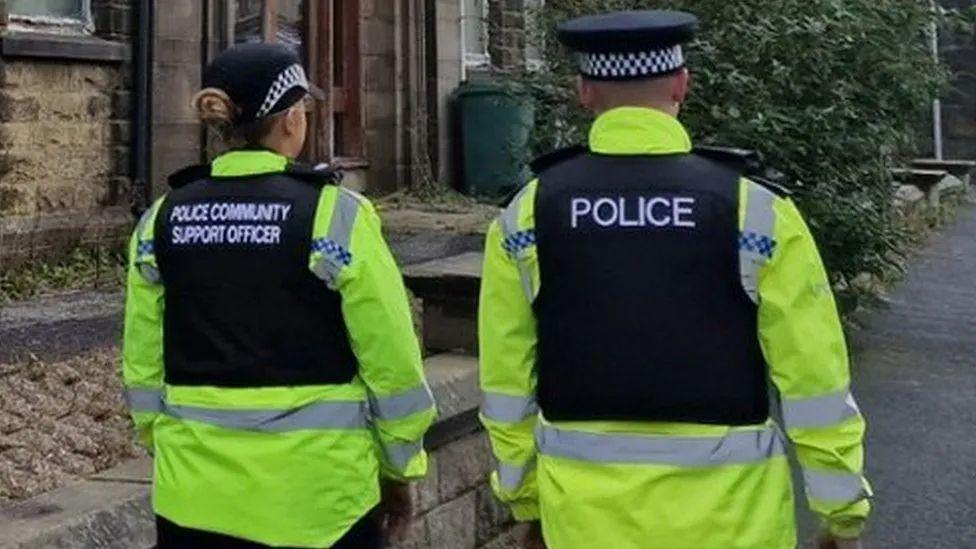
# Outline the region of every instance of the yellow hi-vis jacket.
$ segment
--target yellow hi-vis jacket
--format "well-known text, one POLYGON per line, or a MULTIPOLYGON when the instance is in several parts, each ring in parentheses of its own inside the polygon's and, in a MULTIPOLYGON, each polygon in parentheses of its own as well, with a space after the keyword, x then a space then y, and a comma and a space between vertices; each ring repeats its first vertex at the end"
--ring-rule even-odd
MULTIPOLYGON (((480 383, 485 396, 480 418, 489 432, 498 467, 491 480, 494 491, 520 521, 541 519, 547 545, 554 549, 596 548, 629 549, 783 549, 796 547, 795 515, 790 472, 781 428, 773 420, 749 427, 650 422, 547 422, 535 402, 536 321, 531 305, 541 286, 537 250, 532 240, 537 179, 525 187, 491 227, 487 238, 479 317, 480 345, 480 383), (520 246, 505 245, 510 238, 520 239, 520 246)), ((744 235, 773 238, 777 244, 771 258, 743 245, 740 255, 743 288, 758 305, 758 335, 772 380, 780 394, 785 429, 801 465, 809 504, 833 534, 842 537, 859 537, 869 512, 870 487, 863 475, 864 420, 851 394, 847 348, 831 288, 813 238, 793 202, 747 179, 740 180, 740 227, 744 235)), ((651 109, 619 108, 602 114, 591 129, 589 146, 593 152, 606 155, 662 155, 688 153, 692 146, 687 132, 675 118, 651 109)))
MULTIPOLYGON (((308 268, 323 279, 322 292, 337 291, 341 296, 341 308, 359 372, 350 384, 313 386, 246 388, 172 386, 165 384, 163 316, 166 289, 153 250, 155 219, 165 196, 146 212, 131 241, 124 332, 124 381, 139 440, 155 454, 153 504, 156 513, 183 527, 209 531, 275 546, 330 547, 380 501, 380 477, 403 481, 425 476, 428 461, 421 440, 436 415, 433 399, 423 375, 422 360, 401 275, 381 234, 380 221, 369 200, 340 187, 328 184, 321 190, 310 241, 329 240, 348 252, 351 260, 336 271, 322 248, 310 248, 308 268)), ((280 173, 289 166, 286 158, 266 151, 235 151, 219 157, 212 165, 212 175, 231 178, 280 173)))

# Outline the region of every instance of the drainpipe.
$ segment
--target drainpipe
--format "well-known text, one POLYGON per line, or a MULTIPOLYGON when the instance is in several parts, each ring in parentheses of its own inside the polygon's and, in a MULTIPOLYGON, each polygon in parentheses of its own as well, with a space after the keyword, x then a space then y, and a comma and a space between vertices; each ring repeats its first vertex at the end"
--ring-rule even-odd
POLYGON ((139 216, 147 209, 152 199, 150 160, 152 137, 151 114, 152 101, 151 70, 153 42, 153 16, 154 4, 153 0, 135 0, 135 40, 133 51, 134 118, 133 125, 132 150, 133 186, 134 199, 132 207, 133 213, 139 216))
MULTIPOLYGON (((933 103, 933 138, 935 159, 943 160, 944 156, 944 148, 942 122, 942 111, 941 100, 936 98, 933 103)), ((932 53, 937 64, 940 60, 939 45, 938 23, 933 21, 930 33, 931 45, 932 53)), ((938 9, 935 0, 931 1, 933 16, 938 9)))
POLYGON ((460 35, 459 55, 460 63, 460 80, 463 84, 467 79, 467 68, 465 60, 466 48, 466 36, 465 25, 468 15, 466 12, 466 0, 458 0, 459 4, 459 9, 460 15, 459 19, 460 35))

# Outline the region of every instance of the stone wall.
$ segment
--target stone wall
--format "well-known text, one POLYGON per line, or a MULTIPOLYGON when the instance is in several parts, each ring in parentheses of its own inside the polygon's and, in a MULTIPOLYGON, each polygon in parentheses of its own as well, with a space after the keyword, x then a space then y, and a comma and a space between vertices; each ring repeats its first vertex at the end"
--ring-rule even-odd
POLYGON ((507 532, 512 524, 512 518, 508 510, 495 499, 486 481, 491 469, 490 448, 484 433, 474 433, 442 447, 431 454, 430 471, 427 477, 413 488, 416 518, 412 521, 403 540, 393 546, 397 549, 458 548, 483 547, 497 540, 507 532))
MULTIPOLYGON (((129 210, 130 182, 129 140, 131 132, 129 120, 132 110, 130 69, 116 59, 96 60, 60 59, 49 52, 35 57, 27 51, 0 58, 0 270, 31 260, 46 258, 81 245, 117 245, 128 231, 131 221, 129 210)), ((132 27, 128 21, 126 1, 94 2, 93 11, 98 36, 126 42, 132 27)), ((0 28, 5 44, 11 34, 8 30, 0 28)))
POLYGON ((167 176, 183 167, 201 162, 203 158, 203 142, 202 129, 191 108, 191 99, 200 88, 202 71, 203 17, 205 2, 165 2, 165 8, 157 7, 154 19, 152 94, 152 177, 153 195, 165 193, 167 176))
POLYGON ((504 72, 518 72, 524 70, 526 66, 526 9, 524 0, 494 0, 489 3, 489 52, 492 62, 493 70, 504 72))
MULTIPOLYGON (((946 158, 965 159, 976 159, 976 41, 971 34, 948 35, 944 34, 941 38, 942 55, 954 73, 951 92, 943 99, 943 133, 946 158)), ((976 0, 941 0, 944 6, 952 8, 964 8, 976 5, 976 0)))

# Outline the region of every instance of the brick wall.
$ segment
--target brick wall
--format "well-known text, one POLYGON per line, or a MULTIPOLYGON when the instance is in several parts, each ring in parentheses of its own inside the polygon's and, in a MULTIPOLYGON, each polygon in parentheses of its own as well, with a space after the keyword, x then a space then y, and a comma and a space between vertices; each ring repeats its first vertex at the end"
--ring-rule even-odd
MULTIPOLYGON (((953 89, 943 100, 943 133, 946 158, 954 159, 976 159, 976 42, 971 34, 945 35, 941 37, 942 55, 954 72, 953 89)), ((942 5, 952 8, 963 8, 976 5, 976 0, 943 0, 942 5)))
MULTIPOLYGON (((118 246, 131 224, 129 209, 130 181, 129 143, 131 135, 131 80, 128 66, 122 63, 18 57, 0 59, 0 270, 28 261, 48 258, 80 245, 118 246)), ((131 28, 128 1, 112 0, 92 3, 97 32, 102 37, 128 41, 131 28)))

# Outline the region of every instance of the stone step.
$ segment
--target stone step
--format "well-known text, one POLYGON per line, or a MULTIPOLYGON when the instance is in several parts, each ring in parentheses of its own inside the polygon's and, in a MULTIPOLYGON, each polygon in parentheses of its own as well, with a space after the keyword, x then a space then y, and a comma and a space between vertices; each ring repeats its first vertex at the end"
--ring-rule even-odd
POLYGON ((915 186, 927 194, 950 173, 944 169, 925 169, 905 168, 891 169, 891 172, 896 180, 902 183, 915 186))
MULTIPOLYGON (((154 520, 149 498, 152 472, 151 459, 136 459, 82 481, 0 509, 0 549, 83 549, 92 548, 145 549, 153 546, 155 541, 154 520)), ((460 475, 461 466, 450 463, 451 456, 463 454, 451 449, 480 430, 476 414, 481 400, 477 385, 477 362, 474 357, 454 354, 442 354, 426 358, 425 369, 430 386, 438 405, 439 416, 425 439, 425 446, 442 462, 441 482, 448 483, 455 481, 449 476, 460 475)))
POLYGON ((972 183, 972 174, 976 169, 976 161, 968 160, 950 160, 928 159, 916 159, 912 161, 912 167, 916 169, 927 170, 943 170, 958 178, 968 185, 972 183))
POLYGON ((436 260, 407 267, 404 271, 406 284, 423 303, 423 345, 429 352, 458 352, 477 354, 477 306, 483 258, 482 252, 469 252, 459 255, 436 260))

